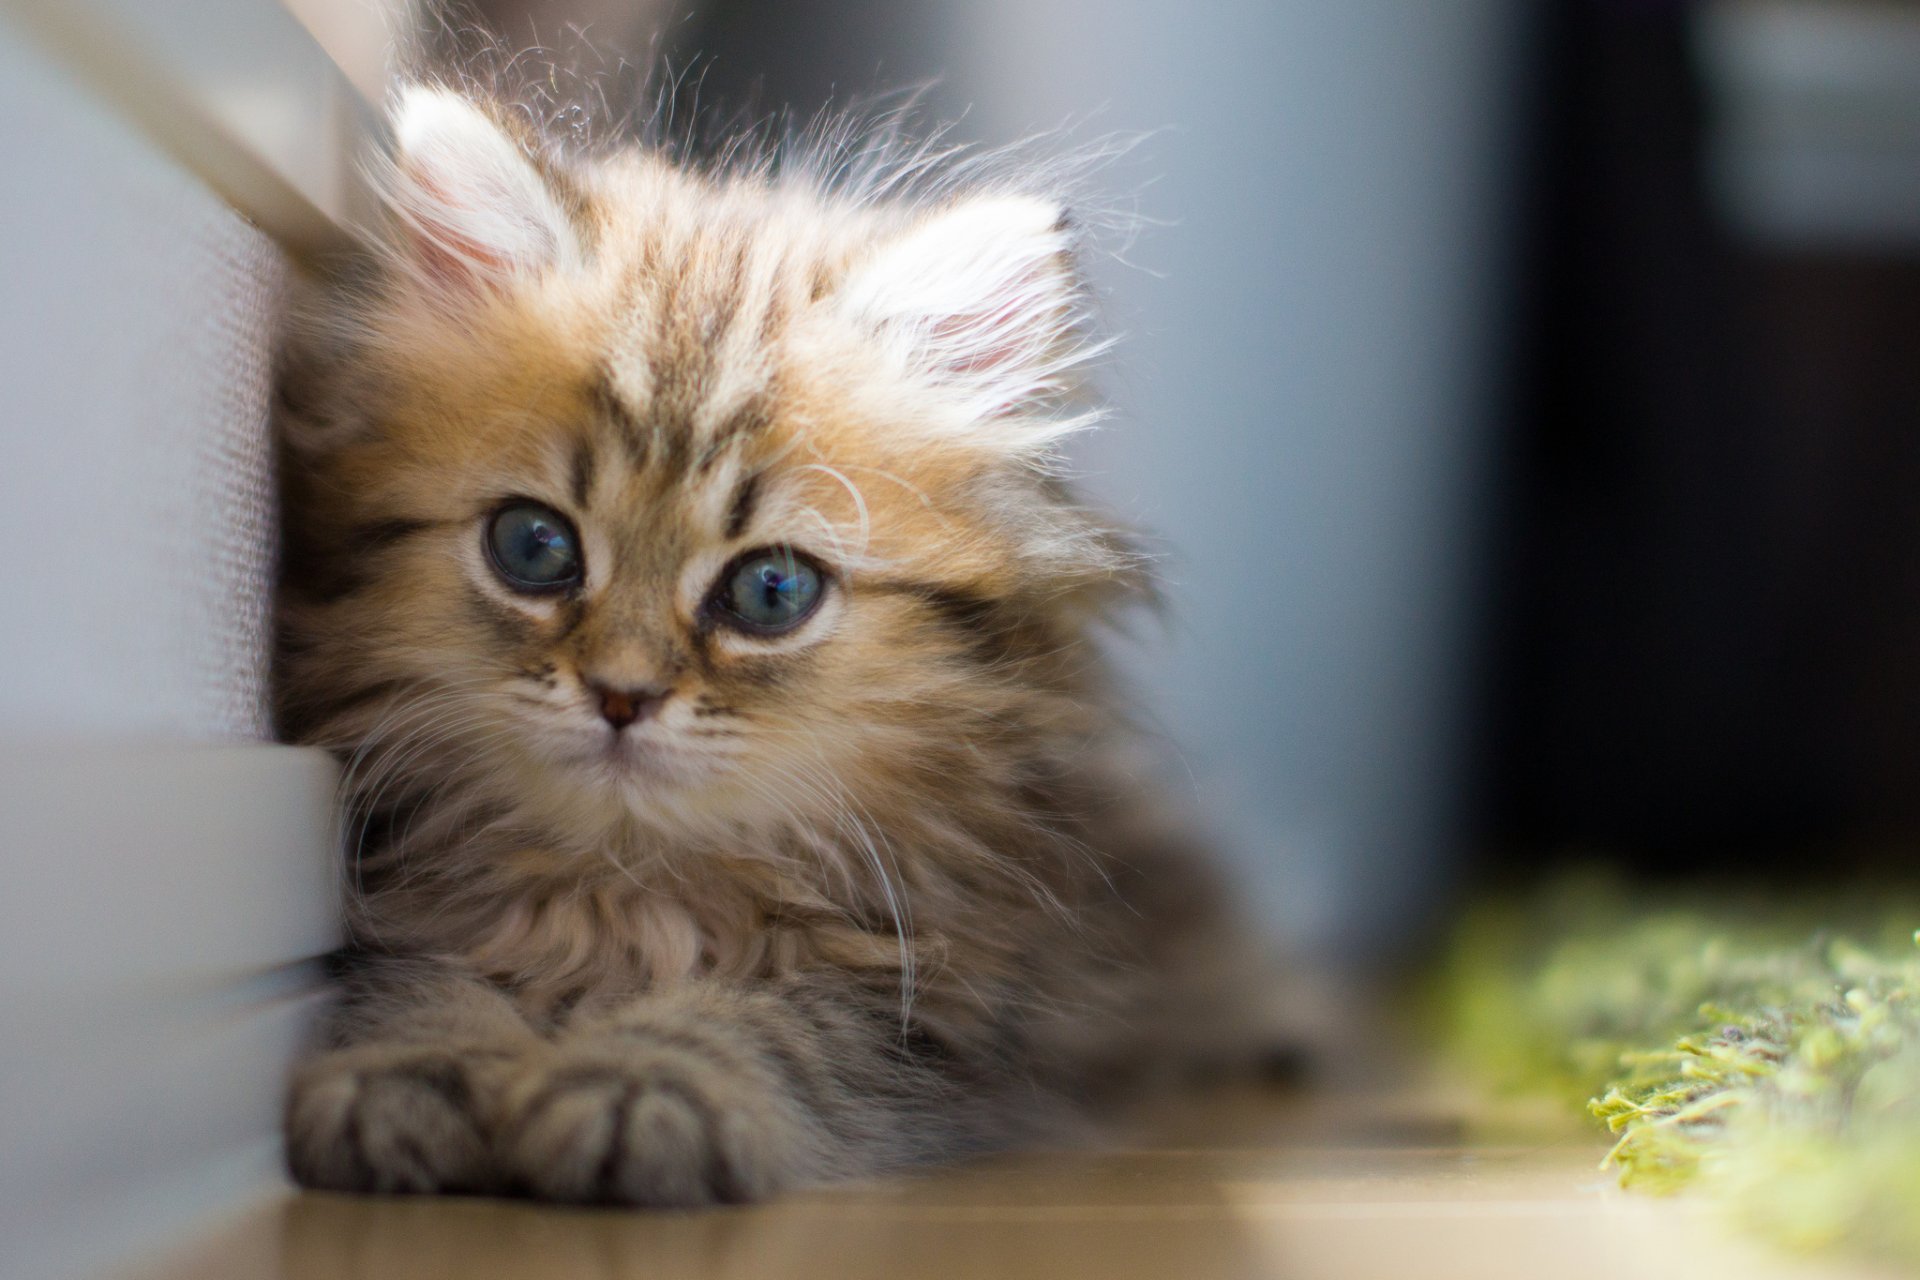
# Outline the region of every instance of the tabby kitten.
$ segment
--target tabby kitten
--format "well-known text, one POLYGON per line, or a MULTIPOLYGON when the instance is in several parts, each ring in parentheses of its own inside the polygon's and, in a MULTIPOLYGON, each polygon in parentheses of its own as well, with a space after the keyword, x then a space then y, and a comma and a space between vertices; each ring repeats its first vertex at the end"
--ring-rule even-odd
POLYGON ((1142 588, 1140 563, 1113 526, 1078 503, 1059 475, 1058 441, 1088 419, 1075 376, 1092 351, 1063 207, 1003 182, 971 189, 913 157, 831 180, 802 157, 689 169, 642 149, 567 159, 540 145, 505 110, 436 87, 399 97, 386 239, 310 308, 290 347, 283 396, 287 539, 279 684, 286 731, 347 759, 353 851, 344 991, 321 1046, 296 1069, 285 1116, 291 1168, 308 1186, 375 1191, 518 1191, 561 1200, 699 1206, 1036 1140, 1149 1078, 1238 1048, 1240 963, 1206 873, 1162 824, 1133 769, 1090 631, 1142 588))

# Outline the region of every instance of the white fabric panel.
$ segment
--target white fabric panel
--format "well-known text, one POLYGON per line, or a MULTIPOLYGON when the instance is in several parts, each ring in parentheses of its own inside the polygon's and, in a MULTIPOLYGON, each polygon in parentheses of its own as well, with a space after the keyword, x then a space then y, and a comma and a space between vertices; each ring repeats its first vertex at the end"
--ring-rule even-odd
POLYGON ((277 1135, 285 1063, 306 1034, 320 997, 308 986, 288 990, 144 1003, 119 1022, 90 1020, 41 1048, 34 1074, 6 1077, 5 1158, 0 1163, 0 1273, 12 1280, 77 1280, 157 1257, 245 1207, 286 1187, 277 1135))
POLYGON ((284 1185, 277 1168, 277 1118, 287 1061, 313 1010, 319 954, 337 939, 332 761, 322 752, 271 744, 265 695, 276 527, 268 417, 274 332, 290 272, 284 252, 69 74, 0 15, 0 549, 0 1028, 0 1271, 11 1280, 89 1275, 284 1185))
POLYGON ((270 969, 327 951, 337 942, 332 820, 336 769, 323 751, 279 746, 206 747, 0 744, 0 775, 10 803, 0 806, 0 848, 5 860, 5 891, 0 893, 0 1012, 9 1008, 13 992, 26 991, 75 1008, 247 981, 270 969))
POLYGON ((165 160, 0 24, 0 153, 8 173, 0 206, 0 334, 0 511, 8 533, 0 576, 0 735, 94 735, 204 740, 266 737, 264 687, 274 516, 266 428, 272 331, 288 271, 281 251, 201 185, 165 160))
POLYGON ((278 1166, 278 1116, 286 1065, 314 1009, 320 974, 309 958, 336 942, 337 892, 332 821, 336 766, 320 751, 267 744, 122 746, 0 744, 0 1028, 0 1273, 12 1280, 79 1276, 170 1239, 284 1183, 278 1166))

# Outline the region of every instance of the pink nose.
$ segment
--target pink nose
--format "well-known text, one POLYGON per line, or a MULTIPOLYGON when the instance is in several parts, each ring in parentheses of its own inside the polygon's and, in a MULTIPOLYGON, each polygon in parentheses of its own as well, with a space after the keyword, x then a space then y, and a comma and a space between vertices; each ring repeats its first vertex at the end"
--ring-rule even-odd
POLYGON ((651 686, 621 688, 590 681, 590 688, 597 695, 602 716, 616 732, 649 718, 655 714, 667 696, 668 690, 651 686))

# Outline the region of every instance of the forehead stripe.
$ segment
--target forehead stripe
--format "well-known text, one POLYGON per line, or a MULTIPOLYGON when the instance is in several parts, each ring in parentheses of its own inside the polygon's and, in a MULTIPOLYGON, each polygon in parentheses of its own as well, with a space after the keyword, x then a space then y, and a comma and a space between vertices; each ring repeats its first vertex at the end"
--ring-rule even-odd
POLYGON ((597 459, 591 438, 583 435, 575 444, 570 463, 570 493, 576 507, 584 508, 592 488, 597 466, 597 459))
POLYGON ((716 432, 697 463, 696 472, 703 475, 710 470, 729 449, 754 436, 765 432, 773 420, 768 395, 763 391, 750 395, 716 432))
POLYGON ((746 476, 737 489, 731 502, 723 536, 730 540, 738 538, 750 522, 757 506, 762 478, 759 471, 746 476))
POLYGON ((591 383, 589 394, 598 412, 612 427, 636 469, 645 467, 648 461, 651 442, 649 434, 635 412, 630 408, 615 389, 610 371, 602 368, 591 383))

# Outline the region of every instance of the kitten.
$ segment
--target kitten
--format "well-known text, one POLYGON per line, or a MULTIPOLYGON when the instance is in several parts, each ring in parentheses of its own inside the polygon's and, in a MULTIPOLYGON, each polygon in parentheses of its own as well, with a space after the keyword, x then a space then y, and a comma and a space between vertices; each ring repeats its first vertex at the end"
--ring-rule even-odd
POLYGON ((308 1186, 377 1191, 517 1191, 560 1200, 682 1206, 757 1199, 798 1184, 901 1168, 1056 1135, 1143 1082, 1241 1049, 1248 973, 1211 881, 1134 770, 1092 631, 1145 588, 1140 561, 1114 526, 1079 503, 1059 474, 1059 440, 1089 420, 1078 373, 1093 352, 1065 209, 1016 185, 933 178, 924 152, 832 182, 803 157, 692 169, 639 149, 568 160, 543 147, 500 108, 424 86, 399 97, 386 238, 298 326, 283 382, 287 546, 278 683, 288 736, 332 748, 349 762, 351 949, 325 1044, 296 1069, 285 1117, 291 1169, 308 1186))

